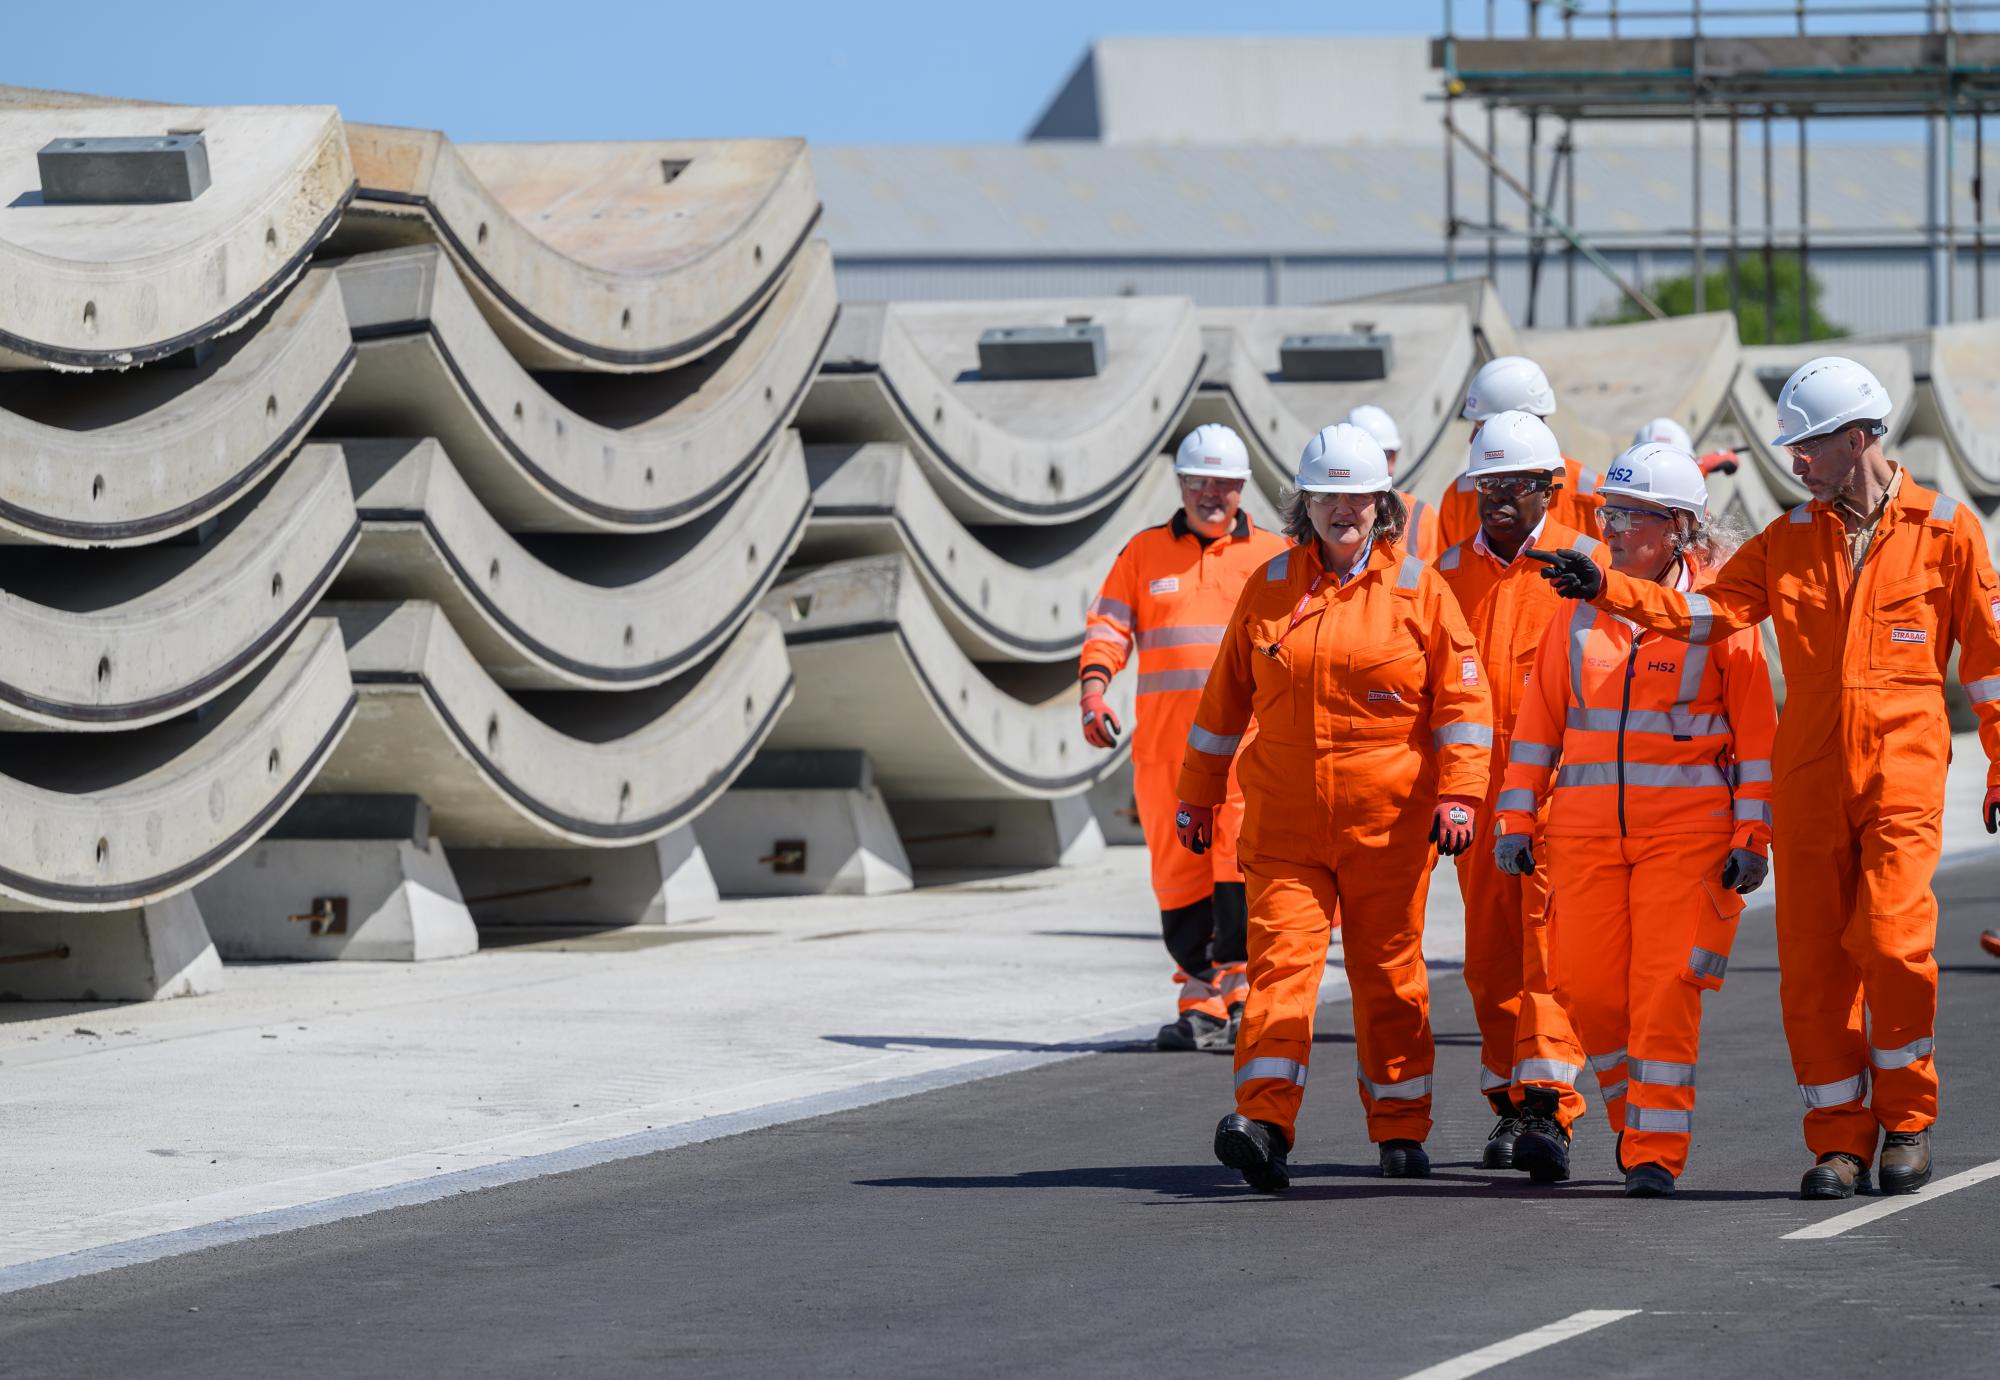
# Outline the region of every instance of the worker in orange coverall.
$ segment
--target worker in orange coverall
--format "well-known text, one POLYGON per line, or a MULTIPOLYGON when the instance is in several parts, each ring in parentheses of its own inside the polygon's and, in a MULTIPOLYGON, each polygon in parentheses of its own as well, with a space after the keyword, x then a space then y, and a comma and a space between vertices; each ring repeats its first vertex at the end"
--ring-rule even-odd
POLYGON ((1224 624, 1249 576, 1286 545, 1281 536, 1257 529, 1240 507, 1242 488, 1251 473, 1245 444, 1230 428, 1210 423, 1184 437, 1175 460, 1183 507, 1169 521, 1140 532, 1123 548, 1090 608, 1080 665, 1083 735, 1092 746, 1114 748, 1122 727, 1104 701, 1104 690, 1136 650, 1139 663, 1132 746, 1135 804, 1150 854, 1152 883, 1180 991, 1176 1020, 1158 1031, 1156 1046, 1167 1051, 1232 1049, 1246 989, 1244 939, 1247 908, 1235 843, 1243 808, 1241 794, 1232 785, 1214 849, 1198 858, 1178 846, 1173 827, 1181 754, 1224 624))
POLYGON ((1954 642, 1989 766, 1981 818, 1989 832, 2000 826, 2000 588, 1978 518, 1965 505, 1921 486, 1884 454, 1881 443, 1892 401, 1879 380, 1854 360, 1824 356, 1800 366, 1779 395, 1780 436, 1812 498, 1753 536, 1702 591, 1679 591, 1554 552, 1542 555, 1559 592, 1680 640, 1705 645, 1772 618, 1788 697, 1774 749, 1778 943, 1785 1028, 1805 1114, 1804 1137, 1817 1160, 1800 1182, 1806 1198, 1845 1198, 1866 1187, 1872 1165, 1884 1193, 1914 1192, 1930 1180, 1938 1082, 1934 1061, 1937 903, 1930 887, 1940 853, 1942 794, 1952 745, 1942 684, 1954 642))
MULTIPOLYGON (((1629 1197, 1669 1197, 1686 1166, 1695 1104, 1702 992, 1722 985, 1742 901, 1765 878, 1771 828, 1771 755, 1777 715, 1760 634, 1749 627, 1711 645, 1689 645, 1581 603, 1566 604, 1541 639, 1504 772, 1492 858, 1503 873, 1533 877, 1553 874, 1557 898, 1547 925, 1552 967, 1602 1091, 1629 1197)), ((1615 571, 1685 593, 1707 586, 1733 546, 1709 519, 1707 489, 1696 458, 1671 444, 1645 443, 1629 448, 1607 472, 1598 519, 1615 571)))
MULTIPOLYGON (((1406 511, 1406 525, 1402 543, 1406 550, 1428 564, 1434 564, 1443 547, 1441 539, 1438 507, 1409 492, 1398 490, 1406 511)), ((1403 442, 1393 416, 1383 408, 1370 404, 1362 404, 1351 409, 1345 421, 1366 430, 1382 448, 1392 477, 1396 471, 1403 442)))
MULTIPOLYGON (((1544 419, 1557 413, 1556 397, 1543 371, 1533 360, 1518 356, 1501 356, 1480 367, 1469 384, 1461 415, 1474 423, 1472 438, 1476 441, 1485 422, 1503 411, 1520 411, 1544 419)), ((1560 524, 1578 531, 1593 531, 1591 515, 1599 501, 1596 491, 1600 475, 1565 455, 1559 489, 1549 513, 1560 524)), ((1474 477, 1469 473, 1459 477, 1445 493, 1439 508, 1440 539, 1446 548, 1473 537, 1480 523, 1474 477)))
POLYGON ((1567 1180, 1570 1128, 1585 1106, 1574 1085, 1582 1070, 1582 1049, 1547 971, 1547 874, 1507 875, 1492 866, 1492 815, 1511 730, 1542 636, 1562 602, 1521 552, 1528 547, 1568 548, 1606 560, 1602 543, 1559 522, 1549 511, 1565 466, 1556 437, 1539 418, 1524 412, 1502 412, 1485 421, 1473 444, 1467 471, 1475 481, 1481 525, 1472 537, 1447 548, 1436 564, 1475 637, 1493 704, 1496 732, 1488 788, 1475 845, 1457 860, 1465 923, 1464 975, 1481 1033, 1480 1090, 1498 1117, 1483 1150, 1485 1167, 1525 1169, 1537 1183, 1567 1180), (1524 1154, 1516 1141, 1531 1126, 1524 1154))
POLYGON ((1385 1177, 1427 1176, 1433 1055, 1426 968, 1421 947, 1429 874, 1438 851, 1454 856, 1471 845, 1492 742, 1491 709, 1472 637, 1440 576, 1400 546, 1405 516, 1379 445, 1362 429, 1342 423, 1320 431, 1304 450, 1284 530, 1294 543, 1251 578, 1232 614, 1187 741, 1176 826, 1191 852, 1208 848, 1234 761, 1247 805, 1238 848, 1249 890, 1249 993, 1235 1059, 1236 1109, 1217 1128, 1214 1153, 1260 1191, 1282 1192, 1311 1054, 1313 1019, 1334 909, 1339 908, 1353 1005, 1359 1094, 1385 1177), (1254 715, 1258 734, 1243 742, 1254 715))

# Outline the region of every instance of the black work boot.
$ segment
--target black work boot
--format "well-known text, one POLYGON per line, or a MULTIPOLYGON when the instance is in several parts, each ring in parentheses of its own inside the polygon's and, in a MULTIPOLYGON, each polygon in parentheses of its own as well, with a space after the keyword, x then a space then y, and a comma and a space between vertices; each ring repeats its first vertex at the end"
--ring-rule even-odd
POLYGON ((1931 1181, 1932 1168, 1928 1130, 1915 1132, 1890 1132, 1885 1135, 1877 1166, 1880 1190, 1885 1195, 1913 1193, 1931 1181))
POLYGON ((1857 1157, 1843 1152, 1831 1152, 1821 1156, 1815 1166, 1807 1171, 1802 1179, 1800 1189, 1801 1197, 1810 1200, 1846 1199, 1858 1192, 1865 1194, 1870 1191, 1868 1165, 1857 1157))
POLYGON ((1380 1143, 1379 1150, 1380 1173, 1386 1178, 1427 1178, 1430 1172, 1430 1161, 1421 1143, 1405 1139, 1395 1139, 1380 1143))
POLYGON ((1156 1048, 1165 1051, 1226 1051, 1234 1048, 1233 1034, 1227 1022, 1201 1011, 1182 1012, 1175 1023, 1161 1027, 1156 1036, 1156 1048))
POLYGON ((1524 1104, 1513 1152, 1513 1166, 1526 1171, 1536 1184, 1561 1183, 1570 1177, 1569 1161, 1570 1133, 1561 1126, 1557 1118, 1559 1095, 1555 1090, 1532 1086, 1524 1091, 1524 1104))
POLYGON ((1489 1094, 1489 1102, 1500 1117, 1489 1133, 1482 1158, 1482 1166, 1488 1169, 1513 1169, 1515 1146, 1520 1127, 1518 1114, 1505 1093, 1489 1094))
POLYGON ((1624 1196, 1634 1198, 1657 1198, 1674 1196, 1676 1178, 1661 1166, 1653 1163, 1643 1163, 1628 1171, 1625 1178, 1624 1196))
POLYGON ((1246 1002, 1238 1001, 1228 1005, 1228 1013, 1226 1039, 1228 1047, 1232 1052, 1239 1037, 1243 1012, 1246 1002))
POLYGON ((1215 1132, 1214 1151, 1219 1162, 1242 1173, 1249 1186, 1260 1192, 1277 1194, 1289 1188, 1288 1145, 1281 1128, 1271 1123, 1251 1120, 1235 1112, 1223 1117, 1215 1132))

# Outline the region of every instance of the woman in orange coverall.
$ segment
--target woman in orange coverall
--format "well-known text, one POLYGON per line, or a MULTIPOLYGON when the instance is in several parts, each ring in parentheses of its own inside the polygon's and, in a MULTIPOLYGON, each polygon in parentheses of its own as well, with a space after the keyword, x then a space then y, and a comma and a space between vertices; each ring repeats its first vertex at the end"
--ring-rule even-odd
MULTIPOLYGON (((1555 898, 1548 919, 1552 976, 1575 1020, 1588 1064, 1597 1073, 1629 1197, 1669 1196, 1686 1164, 1695 1101, 1702 991, 1720 987, 1744 894, 1763 883, 1771 831, 1771 753, 1777 716, 1765 656, 1754 626, 1707 647, 1640 630, 1587 604, 1571 602, 1548 624, 1516 724, 1497 805, 1495 863, 1513 876, 1548 867, 1555 898), (1537 810, 1545 802, 1545 858, 1535 857, 1537 810)), ((1618 572, 1683 590, 1702 588, 1731 550, 1709 525, 1705 484, 1695 458, 1671 445, 1649 442, 1630 448, 1607 471, 1598 521, 1618 572)), ((1554 1129, 1530 1123, 1522 1127, 1520 1144, 1554 1129)))
POLYGON ((1305 448, 1285 529, 1295 545, 1253 573, 1230 617, 1191 729, 1179 784, 1178 833, 1193 852, 1207 848, 1234 756, 1247 808, 1237 847, 1248 889, 1249 990, 1235 1056, 1236 1105, 1216 1130, 1215 1153, 1259 1191, 1282 1192, 1312 1046, 1313 1019, 1333 912, 1339 907, 1353 1004, 1360 1096, 1385 1177, 1426 1176, 1433 1054, 1421 937, 1434 847, 1453 856, 1470 845, 1489 770, 1491 706, 1473 639, 1443 579, 1400 545, 1406 516, 1379 445, 1359 427, 1343 423, 1322 430, 1305 448), (1241 744, 1254 714, 1258 736, 1241 744))

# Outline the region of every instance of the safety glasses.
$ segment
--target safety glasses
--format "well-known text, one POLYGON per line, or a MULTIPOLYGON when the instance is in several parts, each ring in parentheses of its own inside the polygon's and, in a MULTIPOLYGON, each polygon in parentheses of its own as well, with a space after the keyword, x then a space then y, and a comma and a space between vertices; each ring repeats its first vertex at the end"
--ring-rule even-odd
POLYGON ((1475 481, 1475 489, 1480 496, 1491 498, 1512 499, 1550 490, 1553 486, 1551 479, 1529 476, 1484 477, 1475 481))
POLYGON ((1244 485, 1245 480, 1194 475, 1183 475, 1178 478, 1183 490, 1190 493, 1207 491, 1226 494, 1240 492, 1244 485))
POLYGON ((1308 491, 1305 496, 1308 505, 1324 509, 1329 508, 1351 511, 1358 511, 1375 503, 1378 496, 1375 492, 1361 493, 1343 493, 1308 491))
POLYGON ((1629 531, 1642 519, 1664 524, 1670 515, 1656 511, 1605 504, 1596 511, 1597 524, 1603 533, 1623 533, 1629 531))

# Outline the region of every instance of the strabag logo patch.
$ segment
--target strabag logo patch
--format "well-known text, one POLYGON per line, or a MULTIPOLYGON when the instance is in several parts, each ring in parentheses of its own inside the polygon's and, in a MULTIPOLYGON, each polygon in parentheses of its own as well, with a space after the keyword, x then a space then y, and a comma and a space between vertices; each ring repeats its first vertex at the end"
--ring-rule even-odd
POLYGON ((1402 703, 1400 693, 1394 690, 1382 689, 1371 689, 1368 693, 1367 698, 1369 702, 1387 702, 1402 703))
POLYGON ((1926 643, 1928 639, 1928 634, 1926 629, 1897 627, 1891 629, 1891 640, 1895 643, 1922 644, 1926 643))
POLYGON ((1470 686, 1479 684, 1478 664, 1476 658, 1469 656, 1462 658, 1460 675, 1462 684, 1470 686))
POLYGON ((1149 592, 1154 595, 1168 594, 1177 592, 1179 587, 1177 576, 1169 576, 1152 580, 1149 585, 1149 592))

